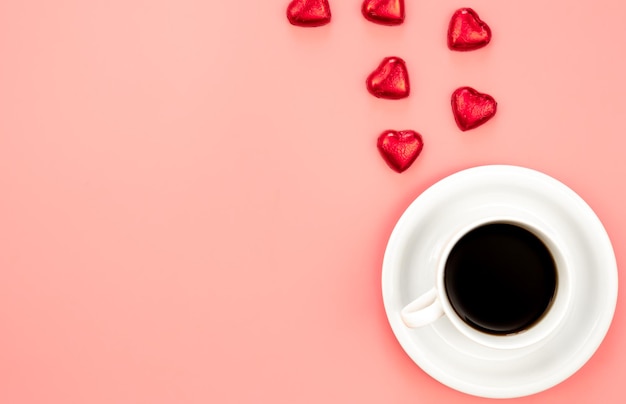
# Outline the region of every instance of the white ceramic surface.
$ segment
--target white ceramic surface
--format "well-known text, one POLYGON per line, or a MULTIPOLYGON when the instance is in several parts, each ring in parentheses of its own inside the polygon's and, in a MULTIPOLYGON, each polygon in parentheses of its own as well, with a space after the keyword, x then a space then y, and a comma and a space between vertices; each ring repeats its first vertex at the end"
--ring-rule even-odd
POLYGON ((617 267, 610 240, 600 221, 588 205, 573 191, 555 179, 531 169, 512 166, 497 165, 471 168, 446 177, 422 193, 407 209, 399 220, 390 237, 383 262, 382 287, 384 304, 391 327, 403 349, 424 371, 445 385, 472 395, 499 398, 519 397, 536 393, 562 382, 583 366, 597 349, 604 338, 612 320, 617 298, 617 267), (522 211, 541 224, 542 228, 554 235, 558 235, 560 249, 567 261, 571 281, 571 300, 566 314, 556 331, 538 343, 521 348, 502 350, 480 344, 464 335, 444 316, 428 326, 412 329, 403 324, 400 314, 402 308, 435 285, 436 261, 450 234, 498 211, 522 211))

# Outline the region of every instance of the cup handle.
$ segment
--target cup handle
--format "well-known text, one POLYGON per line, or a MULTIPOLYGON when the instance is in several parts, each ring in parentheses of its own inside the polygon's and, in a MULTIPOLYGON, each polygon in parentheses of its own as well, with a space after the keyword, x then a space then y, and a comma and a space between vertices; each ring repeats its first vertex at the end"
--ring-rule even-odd
POLYGON ((401 317, 406 326, 412 328, 420 327, 431 323, 443 316, 444 312, 441 303, 437 297, 437 289, 434 287, 410 303, 401 310, 401 317))

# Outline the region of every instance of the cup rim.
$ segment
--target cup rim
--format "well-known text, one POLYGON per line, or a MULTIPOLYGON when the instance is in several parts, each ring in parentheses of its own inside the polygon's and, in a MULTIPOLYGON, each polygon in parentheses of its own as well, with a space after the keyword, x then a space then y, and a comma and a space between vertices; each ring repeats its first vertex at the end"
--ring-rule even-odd
POLYGON ((499 349, 517 349, 535 345, 547 339, 556 332, 566 317, 571 300, 572 280, 569 272, 564 243, 558 241, 558 235, 542 229, 542 223, 536 218, 528 216, 523 219, 513 214, 508 215, 498 215, 483 217, 461 227, 453 233, 445 244, 437 264, 435 284, 438 298, 442 306, 445 315, 455 327, 463 334, 474 341, 487 347, 499 349), (547 247, 555 262, 557 274, 557 283, 554 295, 549 305, 539 319, 526 329, 511 334, 493 334, 474 328, 463 320, 457 313, 449 300, 444 283, 445 268, 448 257, 454 247, 463 236, 476 229, 486 225, 499 223, 515 225, 530 232, 542 241, 547 247))

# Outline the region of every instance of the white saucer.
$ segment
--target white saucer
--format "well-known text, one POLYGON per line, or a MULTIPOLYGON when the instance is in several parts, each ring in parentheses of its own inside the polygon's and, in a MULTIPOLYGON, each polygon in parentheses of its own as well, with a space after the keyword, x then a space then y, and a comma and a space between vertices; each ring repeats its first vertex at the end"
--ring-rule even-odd
POLYGON ((422 193, 407 209, 394 228, 386 249, 382 273, 382 289, 385 308, 391 327, 403 349, 426 373, 447 386, 472 395, 496 398, 511 398, 533 394, 549 388, 567 379, 586 363, 602 342, 612 320, 617 298, 617 266, 610 240, 600 221, 588 205, 573 191, 553 178, 533 170, 511 166, 483 166, 462 171, 445 178, 422 193), (462 335, 445 316, 431 325, 416 329, 407 329, 400 317, 401 308, 434 286, 435 251, 452 229, 492 209, 504 206, 531 212, 562 236, 571 255, 573 284, 571 309, 561 328, 547 340, 531 347, 509 350, 499 350, 482 346, 462 335))

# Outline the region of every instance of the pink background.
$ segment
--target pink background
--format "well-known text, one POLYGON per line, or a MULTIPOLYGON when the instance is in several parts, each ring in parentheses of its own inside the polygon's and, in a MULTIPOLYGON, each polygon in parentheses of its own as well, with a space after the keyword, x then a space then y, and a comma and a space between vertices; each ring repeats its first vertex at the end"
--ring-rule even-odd
MULTIPOLYGON (((517 164, 541 170, 565 182, 587 200, 607 227, 621 268, 626 264, 625 122, 626 110, 625 4, 622 0, 547 1, 539 0, 407 1, 406 24, 394 28, 372 25, 360 15, 360 0, 332 1, 333 22, 324 28, 304 29, 290 26, 284 17, 287 1, 125 0, 0 0, 0 403, 395 403, 485 402, 440 385, 412 362, 397 343, 384 314, 380 289, 381 263, 388 236, 403 209, 429 185, 458 169, 489 163, 517 164), (450 92, 464 84, 493 95, 500 105, 496 118, 478 129, 462 134, 454 124, 449 107, 450 92), (460 6, 472 6, 491 27, 495 36, 487 48, 471 53, 452 53, 444 43, 449 16, 460 6), (366 92, 364 79, 384 56, 402 56, 408 64, 413 92, 409 99, 394 102, 376 99, 366 92), (400 175, 387 168, 375 148, 376 136, 385 129, 415 129, 425 137, 424 152, 409 170, 400 175)), ((625 402, 626 304, 620 298, 612 327, 596 355, 574 376, 550 390, 515 402, 625 402)))

